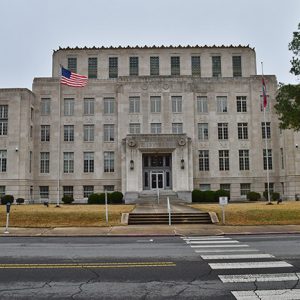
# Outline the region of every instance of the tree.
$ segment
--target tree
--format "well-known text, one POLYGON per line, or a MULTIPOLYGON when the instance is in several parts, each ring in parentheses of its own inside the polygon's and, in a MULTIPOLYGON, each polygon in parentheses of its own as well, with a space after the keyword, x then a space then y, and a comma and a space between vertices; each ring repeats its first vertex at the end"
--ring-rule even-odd
POLYGON ((289 43, 289 50, 291 50, 295 56, 293 56, 291 61, 292 67, 290 71, 290 73, 291 73, 297 76, 298 75, 300 75, 300 23, 298 25, 298 29, 299 31, 295 31, 293 34, 293 39, 291 43, 289 43))

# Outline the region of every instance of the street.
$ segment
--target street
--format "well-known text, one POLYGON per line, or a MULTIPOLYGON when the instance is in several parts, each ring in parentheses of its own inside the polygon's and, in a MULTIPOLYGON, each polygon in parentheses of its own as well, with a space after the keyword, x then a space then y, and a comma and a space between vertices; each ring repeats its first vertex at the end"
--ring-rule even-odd
POLYGON ((0 237, 0 299, 195 299, 300 299, 299 279, 300 275, 300 235, 278 234, 276 235, 261 235, 177 237, 13 237, 0 237))

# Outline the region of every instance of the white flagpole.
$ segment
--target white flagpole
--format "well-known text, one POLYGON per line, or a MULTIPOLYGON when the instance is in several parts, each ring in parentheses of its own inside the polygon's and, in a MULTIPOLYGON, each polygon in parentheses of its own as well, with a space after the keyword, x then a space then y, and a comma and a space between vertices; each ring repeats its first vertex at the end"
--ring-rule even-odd
POLYGON ((56 207, 60 207, 60 163, 61 139, 61 85, 60 81, 61 77, 61 66, 60 64, 59 78, 59 82, 58 99, 58 119, 59 117, 58 124, 58 147, 57 145, 58 151, 58 160, 57 187, 57 202, 56 207))

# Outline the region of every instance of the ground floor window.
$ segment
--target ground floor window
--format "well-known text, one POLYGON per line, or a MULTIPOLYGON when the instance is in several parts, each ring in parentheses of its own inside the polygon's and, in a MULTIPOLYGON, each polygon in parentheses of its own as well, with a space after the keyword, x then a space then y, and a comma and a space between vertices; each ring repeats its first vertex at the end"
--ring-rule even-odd
POLYGON ((251 184, 249 183, 241 183, 240 186, 240 195, 242 196, 246 196, 247 194, 248 193, 249 193, 251 188, 251 184))
POLYGON ((114 191, 114 185, 104 185, 104 191, 114 191))
POLYGON ((199 187, 200 191, 207 191, 211 190, 211 185, 209 184, 199 184, 199 187))
POLYGON ((43 199, 49 199, 49 186, 41 186, 39 187, 40 193, 40 198, 43 199))
POLYGON ((230 192, 230 184, 220 184, 220 190, 224 190, 230 192))
POLYGON ((63 196, 69 196, 73 197, 73 186, 63 186, 63 196))
POLYGON ((0 186, 0 197, 4 196, 5 194, 6 187, 4 186, 0 186))
POLYGON ((83 194, 84 198, 88 198, 90 195, 94 193, 94 186, 90 185, 85 185, 87 186, 83 186, 83 194))

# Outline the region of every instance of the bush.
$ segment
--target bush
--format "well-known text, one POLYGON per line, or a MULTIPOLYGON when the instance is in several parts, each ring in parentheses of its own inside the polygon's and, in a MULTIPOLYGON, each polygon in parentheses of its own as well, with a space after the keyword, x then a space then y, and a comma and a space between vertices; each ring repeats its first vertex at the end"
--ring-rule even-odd
POLYGON ((62 197, 62 202, 65 204, 71 204, 74 200, 73 196, 66 195, 62 197))
POLYGON ((260 193, 254 192, 252 191, 251 193, 251 191, 247 193, 247 199, 251 201, 258 201, 261 197, 260 193))
POLYGON ((271 195, 271 199, 274 201, 278 201, 280 198, 280 193, 276 192, 272 192, 271 195))
POLYGON ((94 193, 90 195, 89 194, 88 200, 88 204, 105 204, 105 194, 103 193, 94 193))
POLYGON ((122 203, 123 199, 123 194, 121 192, 115 191, 109 194, 108 195, 109 203, 113 204, 122 203))
POLYGON ((206 190, 208 191, 203 191, 205 202, 214 202, 215 200, 215 193, 214 191, 206 190))
POLYGON ((215 190, 214 200, 215 202, 219 202, 219 197, 227 197, 229 202, 230 197, 230 193, 229 191, 221 190, 217 190, 216 192, 215 190))
POLYGON ((194 189, 192 192, 192 202, 203 202, 204 200, 204 196, 203 192, 197 189, 194 189))
POLYGON ((17 198, 16 201, 17 204, 23 204, 24 202, 24 198, 17 198))
POLYGON ((4 205, 6 205, 9 201, 12 205, 14 201, 14 199, 13 195, 5 195, 1 197, 1 204, 4 205))

